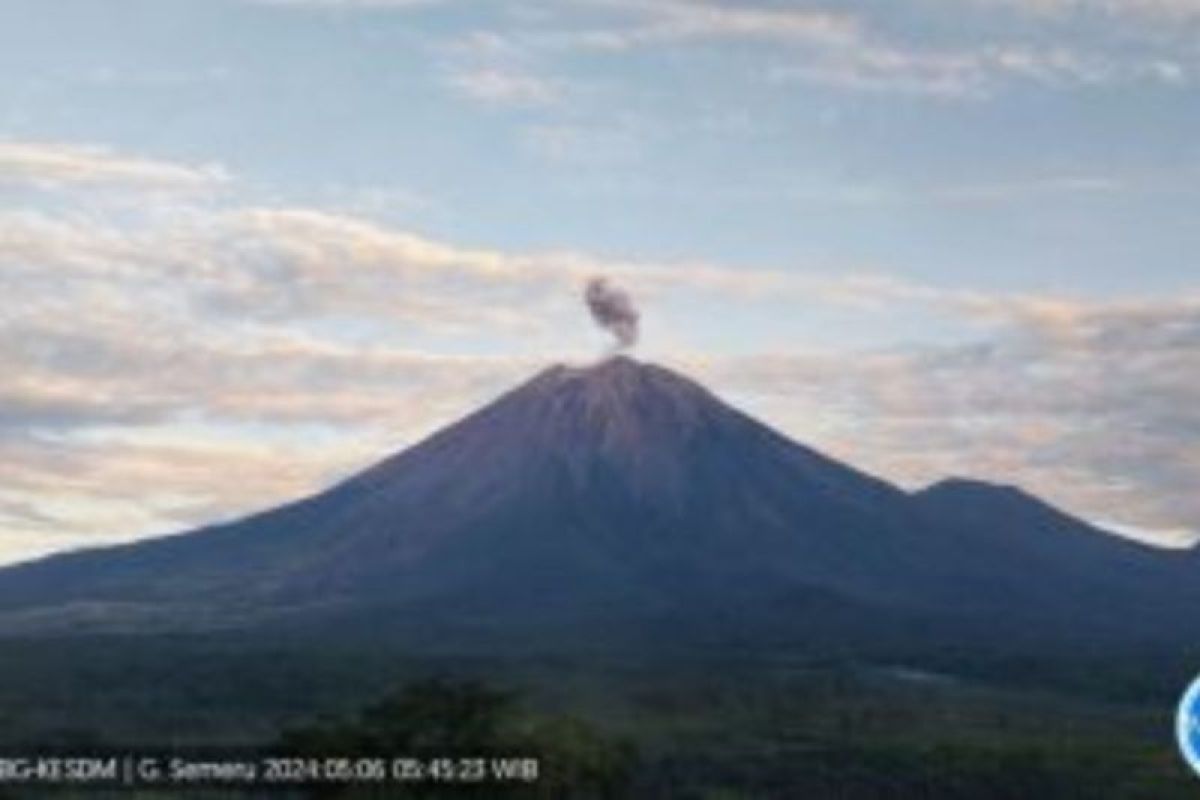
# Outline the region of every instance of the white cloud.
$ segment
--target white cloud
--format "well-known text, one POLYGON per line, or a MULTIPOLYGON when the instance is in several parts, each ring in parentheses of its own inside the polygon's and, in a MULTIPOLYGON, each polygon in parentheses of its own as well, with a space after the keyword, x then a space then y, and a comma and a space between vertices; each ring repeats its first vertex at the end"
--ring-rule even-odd
POLYGON ((1178 63, 1162 59, 1082 51, 1066 45, 1040 46, 997 44, 957 49, 921 50, 875 41, 770 69, 767 74, 775 82, 801 81, 846 89, 932 95, 953 98, 981 98, 993 92, 1005 82, 1026 81, 1050 87, 1067 88, 1075 86, 1150 83, 1177 86, 1187 82, 1191 72, 1178 63))
POLYGON ((304 8, 303 7, 351 10, 356 9, 414 9, 442 4, 445 0, 244 0, 244 1, 268 6, 304 8))
MULTIPOLYGON (((765 69, 768 78, 777 82, 796 81, 848 90, 915 94, 954 98, 977 98, 991 94, 1008 82, 1029 82, 1061 88, 1116 84, 1154 83, 1177 86, 1190 82, 1195 54, 1174 49, 1141 52, 1062 35, 1010 36, 988 40, 945 38, 933 44, 924 34, 938 8, 912 7, 885 16, 862 3, 813 5, 800 8, 757 2, 664 0, 650 3, 633 0, 577 0, 569 9, 607 12, 608 16, 585 15, 584 25, 567 14, 557 31, 517 37, 526 47, 619 53, 640 48, 667 48, 687 45, 744 43, 775 47, 775 65, 765 69)), ((992 5, 1057 12, 1093 5, 1084 0, 1041 3, 1037 0, 977 0, 953 5, 953 14, 965 14, 992 5)), ((1192 5, 1182 0, 1111 0, 1102 4, 1108 14, 1135 9, 1183 14, 1192 5)), ((494 36, 492 40, 514 48, 514 37, 494 36)))
POLYGON ((860 41, 862 33, 859 19, 852 14, 818 9, 795 9, 748 4, 725 4, 717 2, 692 2, 688 0, 658 0, 651 2, 636 0, 585 0, 584 5, 591 5, 630 15, 640 24, 587 30, 562 37, 559 42, 602 49, 619 50, 671 42, 738 39, 770 42, 846 46, 860 41))
POLYGON ((156 437, 154 429, 141 429, 125 437, 65 441, 44 437, 1 441, 0 486, 0 563, 39 555, 61 549, 129 541, 149 534, 166 533, 194 525, 207 524, 301 496, 377 455, 357 440, 322 445, 309 440, 304 446, 218 439, 211 431, 202 431, 187 438, 156 437))
POLYGON ((24 141, 0 141, 0 184, 23 185, 41 188, 55 188, 92 185, 107 187, 127 186, 144 189, 193 191, 210 189, 230 181, 232 177, 222 166, 212 164, 193 166, 120 154, 102 146, 24 141))
POLYGON ((1142 529, 1200 529, 1200 417, 1200 298, 1190 296, 1111 303, 938 288, 860 272, 834 275, 704 264, 606 259, 579 252, 518 252, 460 246, 346 215, 301 208, 197 205, 139 219, 126 210, 109 218, 87 201, 74 210, 0 212, 0 354, 0 524, 9 537, 0 548, 35 550, 167 530, 250 510, 307 492, 453 418, 579 344, 587 352, 588 323, 577 308, 579 284, 594 274, 606 274, 631 287, 653 316, 673 305, 717 304, 728 313, 790 302, 864 316, 906 309, 965 321, 978 343, 869 353, 784 351, 755 357, 688 358, 686 334, 662 350, 786 431, 863 466, 912 485, 959 473, 1024 485, 1084 515, 1142 529), (478 353, 478 342, 501 340, 491 355, 478 353))
POLYGON ((1058 175, 989 183, 949 185, 934 188, 924 193, 927 198, 934 201, 956 205, 993 203, 1011 200, 1025 200, 1034 196, 1086 195, 1117 193, 1128 187, 1125 181, 1112 176, 1096 175, 1058 175))
POLYGON ((1013 9, 1042 16, 1082 15, 1100 15, 1121 18, 1145 19, 1170 23, 1200 18, 1200 4, 1193 0, 972 0, 978 5, 1013 9))
POLYGON ((1200 479, 1200 296, 1174 299, 1121 303, 1087 303, 1011 297, 990 303, 951 298, 960 308, 1003 322, 990 337, 976 344, 846 355, 792 353, 699 361, 694 368, 744 396, 744 400, 794 434, 820 443, 840 457, 916 487, 953 474, 1019 484, 1077 514, 1152 536, 1156 530, 1168 544, 1200 536, 1200 500, 1192 489, 1200 479))
POLYGON ((495 67, 486 67, 453 75, 450 80, 451 85, 470 98, 487 103, 502 106, 538 106, 552 104, 560 98, 561 87, 554 82, 531 74, 495 67))

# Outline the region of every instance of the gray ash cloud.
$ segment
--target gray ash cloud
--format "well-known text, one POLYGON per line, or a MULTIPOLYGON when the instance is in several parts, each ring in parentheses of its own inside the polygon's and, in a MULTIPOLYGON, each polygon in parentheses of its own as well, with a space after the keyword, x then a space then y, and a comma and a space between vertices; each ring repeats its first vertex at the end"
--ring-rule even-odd
POLYGON ((585 288, 584 299, 595 322, 613 334, 617 341, 616 345, 618 349, 628 349, 638 342, 640 316, 629 293, 614 284, 606 278, 596 277, 589 280, 585 288))

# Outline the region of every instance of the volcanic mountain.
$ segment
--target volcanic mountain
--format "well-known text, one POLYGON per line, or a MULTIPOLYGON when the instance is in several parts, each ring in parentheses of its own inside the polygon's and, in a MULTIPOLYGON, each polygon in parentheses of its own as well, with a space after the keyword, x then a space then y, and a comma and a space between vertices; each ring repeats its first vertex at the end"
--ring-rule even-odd
POLYGON ((588 368, 553 367, 432 437, 317 495, 237 522, 135 544, 66 554, 0 570, 0 632, 180 632, 275 629, 359 632, 413 642, 629 642, 689 645, 967 640, 985 635, 1052 642, 1170 640, 1195 633, 1200 594, 1193 557, 1129 543, 1078 521, 1014 489, 955 479, 914 495, 801 446, 726 404, 701 386, 667 369, 618 356, 588 368))

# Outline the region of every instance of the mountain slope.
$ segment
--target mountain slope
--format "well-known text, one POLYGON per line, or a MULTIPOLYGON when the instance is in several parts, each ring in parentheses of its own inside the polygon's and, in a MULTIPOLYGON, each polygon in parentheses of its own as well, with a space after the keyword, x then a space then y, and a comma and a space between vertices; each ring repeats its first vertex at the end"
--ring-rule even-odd
POLYGON ((553 367, 431 438, 314 497, 228 525, 150 542, 63 556, 0 571, 0 630, 193 630, 316 625, 401 633, 409 640, 470 640, 525 631, 532 641, 638 636, 640 642, 802 642, 969 636, 986 623, 1015 635, 1057 637, 1072 631, 1109 636, 1141 635, 1143 611, 1173 599, 1191 604, 1195 594, 1156 578, 1177 563, 1059 517, 1017 502, 1020 531, 1012 537, 970 515, 994 500, 986 492, 974 499, 945 486, 913 496, 787 439, 720 401, 701 386, 669 370, 620 357, 587 369, 553 367), (1135 606, 1127 613, 1096 613, 1095 602, 1112 594, 1135 606))
POLYGON ((988 563, 991 582, 1004 575, 1022 576, 1020 582, 1005 590, 1013 605, 1025 605, 1037 610, 1043 621, 1057 614, 1065 628, 1094 626, 1121 629, 1129 636, 1146 639, 1177 637, 1181 629, 1195 627, 1190 618, 1200 607, 1200 574, 1192 553, 1150 547, 1100 530, 1015 487, 950 478, 913 495, 913 502, 921 508, 928 525, 948 530, 961 539, 978 560, 988 563))

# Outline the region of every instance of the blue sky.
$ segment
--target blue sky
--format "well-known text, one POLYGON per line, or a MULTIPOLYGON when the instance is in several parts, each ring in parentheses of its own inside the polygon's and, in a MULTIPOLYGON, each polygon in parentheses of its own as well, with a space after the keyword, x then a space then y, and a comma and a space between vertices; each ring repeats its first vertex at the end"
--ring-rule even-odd
POLYGON ((3 283, 0 400, 0 559, 145 535, 228 517, 305 492, 417 438, 548 361, 593 359, 605 346, 577 298, 587 277, 604 273, 634 292, 646 317, 641 356, 677 365, 794 436, 910 487, 956 473, 1024 485, 1087 517, 1173 543, 1200 529, 1200 292, 1195 264, 1200 179, 1200 4, 1190 0, 943 0, 816 2, 649 0, 80 0, 7 0, 0 16, 0 279, 3 283))

